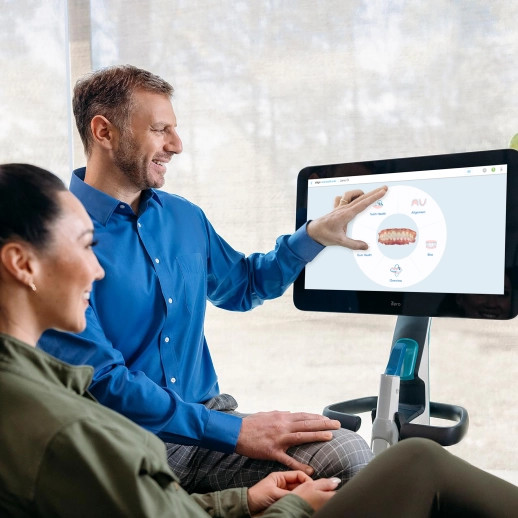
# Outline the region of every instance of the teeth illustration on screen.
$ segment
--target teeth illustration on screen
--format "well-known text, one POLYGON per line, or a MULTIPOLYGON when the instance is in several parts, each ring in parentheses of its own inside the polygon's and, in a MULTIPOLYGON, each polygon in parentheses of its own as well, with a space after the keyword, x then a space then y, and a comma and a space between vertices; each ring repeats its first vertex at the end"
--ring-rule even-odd
POLYGON ((392 228, 388 229, 385 229, 379 232, 378 237, 378 242, 385 245, 405 245, 410 244, 415 242, 417 233, 413 230, 406 228, 392 228))

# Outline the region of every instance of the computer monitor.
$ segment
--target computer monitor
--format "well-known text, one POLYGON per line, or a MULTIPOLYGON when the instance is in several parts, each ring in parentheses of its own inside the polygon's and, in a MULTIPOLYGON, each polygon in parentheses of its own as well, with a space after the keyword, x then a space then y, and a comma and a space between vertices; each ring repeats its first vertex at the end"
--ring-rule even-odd
POLYGON ((294 304, 301 310, 436 317, 441 316, 498 319, 513 319, 518 312, 516 297, 518 256, 518 152, 510 149, 379 160, 306 167, 298 174, 297 197, 297 227, 334 209, 335 198, 350 190, 357 189, 367 192, 379 186, 388 185, 388 194, 351 220, 347 230, 348 236, 369 243, 368 250, 354 251, 338 246, 326 247, 301 273, 294 285, 294 304))

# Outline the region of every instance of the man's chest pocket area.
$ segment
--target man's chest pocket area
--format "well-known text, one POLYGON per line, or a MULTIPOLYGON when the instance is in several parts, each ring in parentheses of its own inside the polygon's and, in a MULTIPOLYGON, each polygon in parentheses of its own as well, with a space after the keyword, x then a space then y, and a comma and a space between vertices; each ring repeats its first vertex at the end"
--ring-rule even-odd
POLYGON ((206 286, 205 271, 201 254, 196 253, 177 256, 176 260, 182 283, 182 291, 181 295, 184 297, 185 303, 189 311, 192 313, 196 310, 196 304, 205 304, 206 294, 206 286))

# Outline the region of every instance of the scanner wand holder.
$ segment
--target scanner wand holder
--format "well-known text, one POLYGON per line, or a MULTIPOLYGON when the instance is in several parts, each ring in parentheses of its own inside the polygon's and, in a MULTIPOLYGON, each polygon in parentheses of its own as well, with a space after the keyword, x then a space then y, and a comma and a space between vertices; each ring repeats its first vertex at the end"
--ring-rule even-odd
POLYGON ((390 353, 389 360, 384 374, 380 375, 380 385, 376 411, 372 429, 371 449, 376 456, 399 441, 399 430, 396 421, 396 414, 399 408, 400 385, 401 375, 405 380, 413 377, 417 358, 418 346, 414 339, 400 338, 394 343, 390 353))
POLYGON ((389 447, 397 443, 399 439, 399 432, 395 420, 395 415, 398 410, 399 400, 400 378, 398 375, 381 374, 380 379, 380 387, 375 418, 372 427, 371 448, 375 456, 381 453, 389 447))

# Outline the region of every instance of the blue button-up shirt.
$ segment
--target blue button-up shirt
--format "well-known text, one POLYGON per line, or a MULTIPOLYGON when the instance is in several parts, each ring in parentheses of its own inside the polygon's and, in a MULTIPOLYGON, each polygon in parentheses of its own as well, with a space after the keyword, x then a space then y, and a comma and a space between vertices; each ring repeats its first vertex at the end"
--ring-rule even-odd
POLYGON ((240 417, 208 409, 200 404, 219 393, 217 377, 204 334, 204 322, 207 299, 217 306, 232 310, 245 311, 283 293, 302 269, 323 247, 309 237, 304 226, 292 235, 278 238, 275 250, 265 254, 253 254, 247 257, 233 249, 216 232, 200 208, 180 197, 156 189, 143 192, 138 215, 128 205, 86 184, 84 168, 73 173, 70 189, 82 201, 94 223, 97 244, 95 251, 106 273, 104 279, 95 283, 86 315, 87 327, 79 336, 50 330, 40 340, 39 347, 69 363, 93 365, 95 372, 90 390, 100 402, 123 414, 169 442, 198 445, 225 452, 234 451, 241 425, 240 417))

